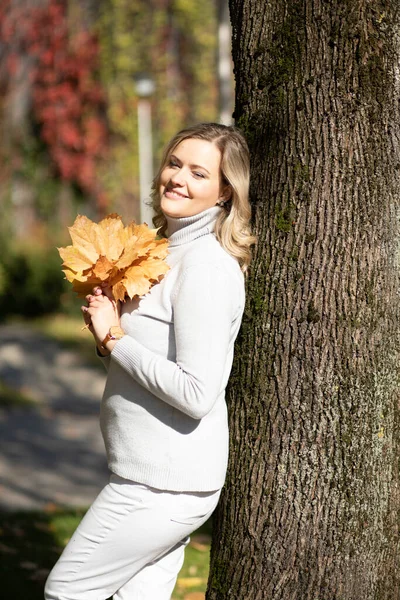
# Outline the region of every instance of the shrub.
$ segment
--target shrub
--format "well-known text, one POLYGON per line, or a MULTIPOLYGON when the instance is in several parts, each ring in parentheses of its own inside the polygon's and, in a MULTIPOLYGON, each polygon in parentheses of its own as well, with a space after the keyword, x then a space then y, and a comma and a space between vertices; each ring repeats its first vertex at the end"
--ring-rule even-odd
POLYGON ((61 261, 57 249, 52 247, 37 247, 24 245, 10 250, 0 257, 0 313, 3 317, 11 315, 19 315, 27 317, 33 317, 58 311, 61 306, 63 295, 66 290, 66 284, 61 268, 61 261))

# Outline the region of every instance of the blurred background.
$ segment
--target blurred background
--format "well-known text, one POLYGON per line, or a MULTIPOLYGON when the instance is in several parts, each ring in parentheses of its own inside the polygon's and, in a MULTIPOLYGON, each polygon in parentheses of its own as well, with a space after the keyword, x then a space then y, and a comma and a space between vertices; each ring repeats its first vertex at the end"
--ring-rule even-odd
MULTIPOLYGON (((81 331, 80 300, 76 299, 63 275, 57 247, 69 245, 68 228, 79 213, 97 221, 113 211, 121 215, 126 225, 130 220, 150 222, 148 202, 151 180, 158 164, 163 146, 177 130, 204 120, 231 124, 234 92, 228 0, 97 0, 0 0, 0 480, 0 567, 4 597, 42 599, 45 578, 81 517, 108 477, 98 425, 98 409, 105 375, 94 356, 91 335, 81 331)), ((207 575, 210 523, 194 537, 175 598, 203 598, 207 575)))
POLYGON ((149 180, 158 164, 163 146, 178 129, 202 121, 230 122, 233 108, 233 85, 227 0, 98 0, 2 0, 0 4, 0 284, 1 314, 17 311, 28 316, 55 308, 55 293, 59 288, 59 259, 54 247, 68 243, 67 230, 78 212, 96 220, 111 212, 117 212, 126 220, 148 220, 148 213, 140 211, 140 205, 148 193, 149 180), (33 272, 40 262, 40 275, 33 272), (51 303, 40 296, 52 296, 51 303), (24 285, 21 291, 22 270, 24 285))

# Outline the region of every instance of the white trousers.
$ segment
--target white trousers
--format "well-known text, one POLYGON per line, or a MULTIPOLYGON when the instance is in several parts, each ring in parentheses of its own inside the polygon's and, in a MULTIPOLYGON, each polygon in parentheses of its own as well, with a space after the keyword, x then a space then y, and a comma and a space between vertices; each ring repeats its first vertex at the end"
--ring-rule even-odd
POLYGON ((162 491, 112 475, 109 483, 100 493, 84 517, 49 576, 45 588, 45 600, 105 600, 111 596, 116 600, 170 600, 178 573, 183 564, 184 550, 189 541, 189 535, 208 519, 217 505, 221 491, 188 493, 162 491))

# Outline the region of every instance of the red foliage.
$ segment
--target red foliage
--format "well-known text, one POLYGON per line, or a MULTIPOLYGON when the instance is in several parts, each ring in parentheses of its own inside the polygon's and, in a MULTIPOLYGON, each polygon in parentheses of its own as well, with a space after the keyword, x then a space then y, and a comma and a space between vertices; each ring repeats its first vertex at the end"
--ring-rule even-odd
POLYGON ((96 165, 105 154, 107 147, 107 129, 105 119, 105 93, 96 77, 99 49, 96 37, 90 32, 80 31, 72 35, 68 29, 67 12, 67 0, 49 0, 48 6, 36 7, 16 7, 8 0, 2 0, 0 10, 0 42, 8 47, 7 69, 10 77, 16 76, 20 57, 27 54, 33 58, 33 71, 31 76, 34 116, 40 127, 41 137, 48 147, 56 168, 62 178, 78 183, 83 189, 103 199, 103 195, 96 181, 96 165))

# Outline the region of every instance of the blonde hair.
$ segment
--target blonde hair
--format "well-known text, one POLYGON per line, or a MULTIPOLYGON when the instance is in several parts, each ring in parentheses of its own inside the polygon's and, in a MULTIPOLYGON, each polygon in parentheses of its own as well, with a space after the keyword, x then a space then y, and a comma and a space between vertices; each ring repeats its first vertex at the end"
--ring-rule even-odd
POLYGON ((222 247, 231 255, 237 259, 243 271, 249 266, 251 259, 251 246, 255 244, 256 239, 251 233, 250 227, 251 209, 248 198, 249 190, 249 174, 250 170, 248 146, 242 134, 235 127, 212 123, 203 123, 180 131, 171 140, 165 149, 162 158, 160 168, 153 182, 152 193, 153 208, 155 213, 153 220, 154 225, 159 228, 159 234, 166 236, 167 220, 160 207, 160 196, 159 191, 161 174, 167 163, 172 152, 184 139, 199 139, 214 143, 221 153, 220 173, 223 185, 229 185, 231 190, 231 197, 224 204, 215 226, 215 234, 222 247))

